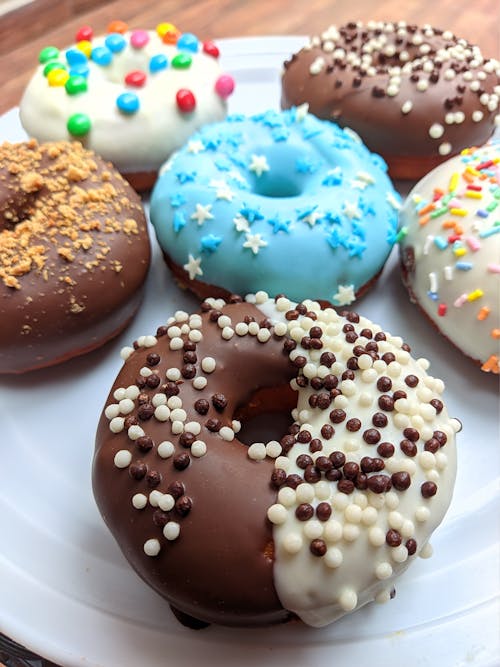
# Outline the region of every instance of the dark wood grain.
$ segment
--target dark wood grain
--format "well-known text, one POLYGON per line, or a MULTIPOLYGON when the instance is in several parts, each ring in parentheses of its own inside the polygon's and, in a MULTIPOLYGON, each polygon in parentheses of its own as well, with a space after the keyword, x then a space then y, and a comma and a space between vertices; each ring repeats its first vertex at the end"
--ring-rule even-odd
POLYGON ((239 36, 309 34, 318 33, 333 23, 339 24, 351 20, 403 20, 418 24, 428 23, 435 26, 449 29, 472 42, 480 45, 484 54, 490 57, 500 57, 500 1, 494 0, 380 0, 376 3, 372 0, 257 0, 165 0, 160 3, 151 3, 138 0, 123 0, 103 3, 96 0, 34 0, 38 4, 0 18, 0 114, 18 104, 23 90, 34 68, 39 50, 48 43, 63 47, 73 42, 75 32, 82 24, 92 24, 96 33, 103 32, 111 19, 120 18, 136 27, 149 28, 162 21, 171 21, 184 31, 190 31, 205 39, 239 36))

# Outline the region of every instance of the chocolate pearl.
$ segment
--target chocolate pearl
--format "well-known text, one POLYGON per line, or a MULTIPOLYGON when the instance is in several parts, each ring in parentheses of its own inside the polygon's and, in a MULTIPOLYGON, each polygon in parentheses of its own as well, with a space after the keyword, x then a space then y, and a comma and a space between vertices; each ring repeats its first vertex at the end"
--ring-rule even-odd
POLYGON ((372 417, 372 424, 378 428, 382 428, 386 426, 387 426, 388 420, 385 414, 384 414, 380 412, 376 412, 372 417))
POLYGON ((298 368, 302 368, 306 365, 307 361, 306 357, 299 355, 292 361, 293 365, 297 367, 298 368))
POLYGON ((209 316, 209 320, 212 322, 217 322, 217 321, 222 314, 222 312, 214 309, 210 311, 209 316))
POLYGON ((146 475, 146 481, 148 485, 149 486, 153 488, 157 486, 161 483, 162 478, 161 474, 157 471, 152 470, 154 471, 149 471, 146 475))
POLYGON ((197 356, 195 352, 190 350, 186 351, 183 356, 183 362, 187 364, 195 364, 197 361, 197 356))
POLYGON ((337 487, 339 491, 347 495, 351 494, 354 491, 355 487, 354 482, 348 479, 342 479, 337 483, 337 487))
POLYGON ((323 557, 327 550, 327 547, 325 541, 321 539, 316 539, 311 541, 310 546, 310 550, 313 555, 319 557, 323 557))
POLYGON ((292 435, 298 435, 296 434, 300 431, 300 427, 298 424, 294 423, 289 427, 288 432, 292 435))
POLYGON ((361 470, 365 473, 374 472, 373 462, 373 458, 367 456, 363 456, 360 462, 360 466, 361 470))
POLYGON ((150 398, 148 394, 144 393, 140 393, 137 399, 139 405, 142 405, 150 402, 150 398))
POLYGON ((307 386, 309 381, 308 380, 305 376, 301 375, 296 378, 296 382, 298 386, 303 388, 307 386))
POLYGON ((327 521, 330 517, 332 513, 332 509, 331 505, 327 502, 320 502, 316 508, 316 514, 317 518, 321 521, 327 521))
POLYGON ((354 327, 351 323, 347 323, 343 326, 342 331, 345 333, 354 331, 354 327))
POLYGON ((174 467, 178 470, 184 470, 189 466, 190 462, 190 457, 187 451, 179 454, 174 457, 173 462, 174 467))
POLYGON ((419 381, 418 377, 412 374, 410 374, 406 376, 404 380, 407 385, 408 386, 412 388, 416 387, 418 385, 419 381))
POLYGON ((418 440, 420 436, 420 435, 417 429, 410 427, 404 429, 403 434, 405 438, 413 442, 419 441, 418 440))
POLYGON ((313 464, 313 460, 309 455, 305 454, 300 454, 296 459, 296 463, 298 467, 305 470, 308 466, 313 464))
MULTIPOLYGON (((188 340, 185 340, 183 346, 183 350, 187 352, 191 351, 191 352, 196 350, 196 343, 192 341, 188 340)), ((196 361, 196 360, 197 359, 193 360, 196 361)))
POLYGON ((243 302, 243 298, 240 295, 236 294, 231 294, 227 300, 227 302, 232 304, 235 303, 241 303, 243 302))
POLYGON ((354 311, 347 311, 344 315, 349 322, 358 323, 359 323, 360 318, 358 313, 354 311))
POLYGON ((306 317, 308 317, 314 321, 318 320, 317 319, 317 316, 315 312, 311 311, 307 311, 305 314, 306 317))
POLYGON ((385 341, 386 339, 386 334, 383 332, 377 332, 374 337, 375 341, 385 341))
POLYGON ((333 427, 332 426, 328 424, 324 424, 321 428, 321 434, 324 439, 329 440, 334 435, 335 431, 333 427))
POLYGON ((137 411, 137 415, 141 421, 145 421, 151 419, 154 414, 155 410, 154 406, 150 403, 145 403, 140 405, 137 411))
POLYGON ((320 471, 325 472, 332 469, 333 468, 333 464, 329 458, 325 456, 318 456, 315 462, 315 465, 320 471))
POLYGON ((352 356, 347 360, 346 365, 348 370, 343 373, 342 379, 355 379, 354 371, 359 369, 358 360, 356 356, 352 356))
MULTIPOLYGON (((365 348, 367 352, 373 353, 377 353, 379 348, 378 349, 378 344, 374 341, 370 341, 366 344, 365 348)), ((375 358, 377 359, 379 358, 377 354, 375 354, 375 358)))
POLYGON ((211 311, 212 307, 210 304, 205 301, 203 301, 200 307, 202 311, 203 312, 205 313, 211 311))
POLYGON ((335 354, 331 352, 323 352, 321 355, 320 360, 320 364, 326 366, 327 368, 331 368, 331 367, 336 360, 335 354))
POLYGON ((205 425, 208 430, 212 432, 217 432, 221 429, 222 425, 222 424, 219 419, 211 418, 205 422, 205 425))
POLYGON ((345 336, 346 343, 347 342, 352 344, 357 340, 358 336, 355 332, 356 331, 348 331, 345 336))
POLYGON ((389 546, 394 547, 400 546, 401 542, 402 542, 402 538, 399 532, 393 529, 391 529, 387 531, 386 536, 386 542, 389 546))
POLYGON ((138 481, 144 478, 147 472, 147 468, 146 464, 142 463, 134 463, 129 466, 129 473, 132 478, 138 481))
POLYGON ((385 411, 393 411, 394 409, 394 402, 393 398, 386 394, 383 395, 378 398, 378 404, 379 408, 385 411))
POLYGON ((346 462, 346 458, 344 453, 340 451, 333 451, 329 456, 329 458, 332 463, 334 468, 341 468, 346 462))
POLYGON ((367 328, 365 328, 361 330, 360 335, 361 336, 365 338, 370 339, 373 337, 373 334, 371 330, 367 328))
POLYGON ((162 386, 163 393, 164 392, 168 398, 176 395, 178 395, 180 390, 178 385, 174 382, 170 381, 166 383, 162 386))
POLYGON ((429 451, 433 453, 435 453, 439 450, 440 446, 439 442, 436 438, 432 438, 428 440, 427 440, 424 445, 424 450, 429 451))
POLYGON ((368 444, 373 445, 378 443, 381 439, 381 435, 378 430, 374 428, 370 428, 363 432, 363 440, 368 444))
POLYGON ((432 399, 430 402, 430 403, 435 409, 437 414, 439 414, 443 409, 443 402, 438 399, 432 399))
MULTIPOLYGON (((353 380, 355 379, 355 375, 354 370, 353 370, 349 368, 347 370, 342 373, 341 379, 344 380, 353 380)), ((357 360, 356 362, 356 369, 357 367, 357 360)), ((354 359, 356 358, 352 358, 350 359, 354 359)))
POLYGON ((156 337, 161 337, 167 334, 168 330, 168 327, 164 325, 163 325, 159 327, 158 326, 156 333, 156 337))
POLYGON ((388 491, 391 487, 391 479, 386 475, 381 474, 377 474, 368 478, 367 483, 368 489, 377 494, 379 494, 388 491))
POLYGON ((389 458, 394 455, 395 449, 394 445, 388 442, 383 442, 378 445, 377 449, 377 453, 381 456, 385 458, 389 458))
POLYGON ((359 472, 359 466, 357 463, 353 462, 347 462, 343 467, 343 473, 346 479, 351 479, 351 480, 355 479, 355 478, 359 472))
POLYGON ((158 527, 163 528, 169 520, 169 515, 165 512, 159 509, 158 509, 154 511, 152 518, 154 525, 158 527))
POLYGON ((186 431, 179 436, 179 444, 184 447, 187 448, 191 447, 191 446, 195 440, 196 439, 194 434, 190 432, 186 431))
POLYGON ((401 347, 402 350, 409 352, 411 352, 411 348, 407 343, 403 343, 401 347))
POLYGON ((328 409, 331 403, 331 398, 329 394, 324 392, 320 392, 322 393, 318 394, 317 401, 317 406, 321 409, 323 410, 328 409))
POLYGON ((188 515, 192 507, 192 500, 189 496, 183 495, 175 503, 175 509, 178 514, 183 517, 188 515))
POLYGON ((434 482, 428 481, 424 482, 421 486, 421 495, 425 498, 429 498, 433 496, 437 493, 437 486, 434 482))
POLYGON ((199 399, 195 401, 194 405, 195 411, 202 415, 208 414, 207 413, 209 409, 209 402, 205 399, 199 399))
POLYGON ((445 433, 437 430, 433 432, 433 436, 439 443, 441 447, 445 445, 447 441, 447 437, 445 433))
POLYGON ((310 465, 305 469, 304 474, 304 478, 306 482, 314 484, 321 480, 321 473, 319 469, 314 465, 310 465))
POLYGON ((400 447, 401 449, 407 456, 412 457, 416 456, 417 452, 417 447, 414 442, 411 441, 407 439, 405 439, 400 442, 400 447))
POLYGON ((313 338, 320 339, 323 334, 321 327, 317 326, 312 326, 309 332, 310 337, 313 338))
POLYGON ((280 444, 282 448, 282 452, 285 456, 295 444, 295 439, 293 435, 286 435, 280 440, 280 444))
POLYGON ((159 386, 161 382, 161 379, 159 375, 155 373, 152 373, 151 375, 146 378, 146 385, 150 388, 155 388, 159 386))
POLYGON ((160 361, 160 355, 152 352, 147 355, 146 360, 147 364, 150 366, 157 366, 160 361))
POLYGON ((310 432, 309 431, 304 429, 300 431, 297 435, 297 442, 304 443, 306 443, 310 441, 312 437, 310 432))
POLYGON ((361 472, 359 472, 354 481, 356 488, 360 490, 366 490, 368 487, 367 480, 368 482, 368 477, 365 473, 361 472))
POLYGON ((263 318, 259 323, 260 328, 264 328, 271 329, 272 325, 272 323, 270 319, 268 318, 263 318))
POLYGON ((280 488, 285 482, 287 475, 284 469, 277 468, 273 472, 271 476, 271 484, 276 488, 280 488))
POLYGON ((309 446, 309 451, 312 453, 320 451, 324 448, 323 447, 321 440, 317 438, 315 438, 310 441, 309 446))
POLYGON ((287 476, 285 483, 288 487, 295 489, 303 482, 302 478, 297 474, 291 474, 287 476))
POLYGON ((329 374, 323 379, 323 384, 325 389, 330 390, 331 390, 335 389, 338 385, 338 379, 335 375, 329 374))
POLYGON ((382 360, 388 365, 396 360, 396 358, 394 354, 390 352, 387 352, 382 355, 382 360))
POLYGON ((357 345, 353 347, 353 352, 356 357, 358 357, 365 353, 365 348, 361 345, 357 345))
POLYGON ((417 549, 417 541, 411 538, 406 541, 405 545, 407 549, 409 557, 415 554, 417 549))
POLYGON ((182 366, 181 371, 181 375, 186 379, 191 379, 195 377, 196 375, 196 366, 192 364, 188 363, 182 366))
POLYGON ((310 380, 310 384, 313 389, 317 391, 323 388, 323 381, 320 377, 315 377, 310 380))
POLYGON ((338 481, 342 478, 342 474, 340 470, 338 469, 333 468, 333 469, 326 472, 325 474, 325 478, 329 481, 334 482, 338 481))
POLYGON ((361 427, 361 422, 360 420, 356 418, 352 418, 347 421, 345 426, 348 431, 353 432, 357 432, 361 427))
POLYGON ((313 394, 309 396, 308 402, 310 407, 315 408, 317 407, 318 400, 318 396, 317 394, 313 394))
POLYGON ((299 314, 297 310, 291 310, 286 312, 285 317, 288 321, 294 320, 298 319, 299 315, 299 314))
POLYGON ((301 340, 301 346, 302 348, 307 350, 311 349, 311 338, 307 336, 304 336, 301 340))
POLYGON ((215 393, 217 394, 212 395, 211 400, 213 405, 217 411, 222 412, 227 405, 227 400, 224 394, 220 393, 215 393))
POLYGON ((409 488, 411 484, 411 479, 410 474, 404 471, 400 471, 392 474, 391 479, 393 485, 395 489, 399 491, 403 491, 409 488))
POLYGON ((396 401, 403 398, 407 398, 407 395, 405 391, 401 390, 398 390, 393 393, 393 400, 396 401))
POLYGON ((153 439, 149 436, 145 435, 140 437, 135 441, 137 446, 141 451, 146 452, 152 449, 154 445, 153 439))
POLYGON ((176 480, 170 483, 167 489, 171 496, 176 500, 182 496, 185 492, 185 485, 181 482, 176 480))
POLYGON ((284 352, 288 353, 294 350, 295 349, 297 345, 295 341, 291 339, 287 339, 284 341, 283 348, 284 352))
POLYGON ((140 376, 141 377, 136 378, 135 382, 136 386, 140 389, 143 389, 146 385, 146 380, 144 377, 140 376))
POLYGON ((128 430, 131 426, 136 425, 138 425, 138 420, 135 416, 131 415, 130 415, 125 418, 124 423, 124 428, 128 430))
POLYGON ((300 521, 306 521, 312 518, 314 514, 314 510, 312 506, 308 503, 302 503, 296 508, 295 513, 296 518, 300 521))

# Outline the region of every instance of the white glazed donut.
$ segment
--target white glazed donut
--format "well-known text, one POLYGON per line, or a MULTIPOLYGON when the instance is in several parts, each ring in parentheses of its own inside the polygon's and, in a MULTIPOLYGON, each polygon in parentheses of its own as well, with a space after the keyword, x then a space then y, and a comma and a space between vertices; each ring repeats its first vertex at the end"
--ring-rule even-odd
POLYGON ((149 188, 159 167, 200 125, 224 119, 227 99, 235 84, 230 76, 222 74, 218 61, 219 50, 213 42, 201 42, 191 33, 182 34, 171 24, 158 24, 156 31, 130 30, 123 22, 115 21, 108 26, 108 34, 93 38, 91 27, 83 27, 77 32, 75 44, 62 52, 54 46, 45 47, 39 54, 40 63, 25 91, 20 106, 21 123, 28 133, 40 141, 78 138, 86 146, 111 161, 135 185, 133 178, 135 174, 149 174, 149 188))
POLYGON ((402 241, 400 246, 402 275, 412 301, 416 302, 441 333, 465 354, 480 364, 483 371, 499 373, 500 302, 500 141, 480 148, 466 150, 435 169, 417 184, 409 195, 401 212, 402 241))

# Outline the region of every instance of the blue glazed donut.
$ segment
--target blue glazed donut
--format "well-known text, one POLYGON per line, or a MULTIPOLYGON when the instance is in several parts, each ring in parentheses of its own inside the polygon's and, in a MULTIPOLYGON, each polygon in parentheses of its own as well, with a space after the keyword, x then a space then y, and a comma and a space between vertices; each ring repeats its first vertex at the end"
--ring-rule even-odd
POLYGON ((261 290, 273 295, 285 293, 298 302, 311 297, 338 305, 347 305, 364 293, 382 269, 397 237, 397 223, 400 198, 389 180, 385 162, 367 149, 355 133, 314 117, 302 106, 282 112, 270 111, 250 117, 230 116, 226 121, 204 127, 163 166, 151 197, 150 217, 166 260, 177 280, 203 298, 231 293, 244 294, 261 290))

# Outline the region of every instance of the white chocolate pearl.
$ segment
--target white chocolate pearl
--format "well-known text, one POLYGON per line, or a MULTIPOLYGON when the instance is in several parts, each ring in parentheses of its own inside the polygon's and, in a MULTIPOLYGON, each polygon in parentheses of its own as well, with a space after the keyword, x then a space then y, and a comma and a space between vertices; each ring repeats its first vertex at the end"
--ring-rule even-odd
POLYGON ((191 433, 196 436, 200 434, 201 430, 201 424, 198 422, 194 421, 190 421, 190 422, 185 423, 185 430, 191 433))
POLYGON ((421 467, 425 470, 430 470, 434 468, 436 464, 435 456, 432 452, 424 451, 419 454, 419 463, 421 467))
POLYGON ((325 564, 328 567, 333 569, 338 567, 342 564, 343 560, 343 555, 340 549, 335 547, 333 548, 329 548, 323 558, 325 564))
POLYGON ((266 447, 264 443, 252 443, 248 448, 247 453, 248 457, 253 460, 264 460, 266 457, 266 447))
POLYGON ((197 440, 192 443, 191 449, 191 453, 193 457, 199 458, 205 455, 207 451, 207 447, 205 442, 200 440, 197 440))
POLYGON ((375 597, 375 601, 379 604, 384 604, 391 600, 391 589, 383 589, 383 590, 377 593, 375 597))
POLYGON ((177 408, 181 408, 182 406, 182 401, 180 397, 178 396, 172 396, 168 398, 167 403, 169 409, 173 410, 177 408))
POLYGON ((405 519, 402 524, 400 530, 400 532, 402 536, 407 538, 411 537, 414 533, 415 529, 414 525, 412 521, 408 519, 405 519))
POLYGON ((429 542, 421 549, 421 550, 419 554, 420 557, 426 559, 431 557, 433 553, 433 549, 429 542))
POLYGON ((343 538, 348 542, 352 542, 356 540, 359 536, 360 530, 358 526, 353 524, 345 524, 343 528, 343 538))
POLYGON ((264 343, 268 341, 271 337, 271 333, 269 329, 265 328, 261 328, 257 334, 257 338, 259 342, 264 343))
POLYGON ((281 454, 282 448, 279 442, 274 440, 275 441, 270 441, 265 445, 266 451, 266 455, 272 458, 276 458, 281 454))
POLYGON ((115 399, 115 400, 119 401, 125 398, 126 396, 126 389, 124 388, 117 388, 114 393, 113 395, 115 399))
POLYGON ((299 534, 290 532, 286 535, 283 540, 283 546, 286 552, 290 554, 295 554, 299 552, 302 548, 303 544, 303 539, 299 534))
POLYGON ((149 495, 149 502, 152 507, 158 507, 159 500, 160 500, 163 495, 160 491, 156 490, 153 490, 149 495))
POLYGON ((160 405, 154 410, 154 415, 157 420, 161 422, 164 422, 168 420, 170 416, 170 409, 166 406, 168 405, 160 405))
POLYGON ((170 418, 172 422, 175 421, 179 421, 183 422, 185 421, 187 417, 187 413, 181 408, 176 408, 171 411, 170 418))
POLYGON ((125 361, 133 354, 134 350, 135 351, 133 347, 127 346, 123 346, 120 352, 120 356, 124 362, 125 361))
POLYGON ((189 332, 188 336, 189 340, 196 343, 200 342, 203 338, 202 332, 197 329, 194 329, 189 332))
POLYGON ((382 529, 377 526, 373 526, 369 531, 368 535, 370 543, 374 546, 382 546, 385 542, 385 535, 382 529))
POLYGON ((290 487, 284 487, 279 490, 278 495, 278 499, 279 503, 280 503, 286 507, 292 507, 296 502, 296 494, 295 490, 290 487))
POLYGON ((388 578, 392 576, 393 569, 390 563, 386 562, 381 562, 376 566, 375 570, 375 574, 378 579, 383 580, 388 578))
POLYGON ((221 335, 224 340, 229 340, 233 337, 235 332, 233 331, 235 330, 228 326, 223 328, 221 335))
POLYGON ((165 374, 168 380, 173 381, 177 381, 181 378, 181 374, 180 369, 176 368, 177 367, 168 368, 165 374))
POLYGON ((175 501, 174 497, 170 494, 163 494, 161 498, 158 501, 158 505, 162 510, 167 512, 174 508, 174 504, 175 506, 175 501))
POLYGON ((114 417, 110 422, 109 427, 110 431, 116 434, 124 430, 124 418, 122 417, 114 417))
POLYGON ((199 376, 194 378, 192 383, 194 388, 198 390, 201 390, 205 388, 207 384, 207 380, 204 376, 199 376))
POLYGON ((111 404, 106 407, 105 412, 105 416, 110 420, 116 417, 120 414, 120 411, 119 404, 111 404))
POLYGON ((153 557, 158 555, 161 549, 160 543, 157 539, 149 539, 144 543, 143 548, 146 555, 153 557))
POLYGON ((164 459, 168 458, 174 454, 175 449, 173 443, 169 441, 163 441, 158 445, 157 450, 159 456, 164 459))
POLYGON ((243 336, 247 334, 248 332, 248 325, 243 322, 239 322, 241 323, 237 323, 235 327, 235 331, 238 336, 243 336))
POLYGON ((136 425, 132 425, 128 430, 128 437, 132 440, 134 441, 141 437, 145 435, 144 431, 140 426, 136 425))
POLYGON ((274 334, 281 337, 285 335, 287 331, 287 325, 283 322, 279 322, 275 324, 274 329, 274 334))
POLYGON ((289 458, 285 456, 280 456, 276 458, 275 465, 276 468, 280 468, 286 471, 289 469, 291 463, 289 458))
POLYGON ((378 513, 376 509, 371 506, 367 506, 362 512, 362 517, 361 522, 362 520, 363 525, 370 526, 376 523, 378 517, 378 513))
POLYGON ((310 503, 314 499, 315 491, 313 485, 307 483, 303 483, 298 486, 296 490, 296 498, 298 503, 310 503))
POLYGON ((362 516, 362 509, 358 505, 352 504, 346 508, 345 513, 345 519, 349 522, 355 524, 360 523, 362 516))
POLYGON ((165 394, 161 393, 156 393, 152 398, 152 404, 155 408, 161 405, 165 405, 167 402, 167 398, 165 394))
POLYGON ((163 534, 166 539, 170 541, 177 539, 180 533, 180 525, 176 522, 170 521, 163 527, 163 534))
MULTIPOLYGON (((121 414, 126 415, 130 414, 135 407, 134 401, 130 398, 122 398, 122 399, 118 405, 119 405, 121 414)), ((128 392, 128 388, 126 391, 128 392)))
POLYGON ((327 500, 330 498, 331 492, 330 484, 325 480, 321 480, 315 484, 315 493, 316 497, 320 500, 327 500))
POLYGON ((303 530, 306 537, 311 540, 317 539, 323 535, 323 525, 318 520, 311 519, 305 523, 303 530))
POLYGON ((250 322, 248 326, 250 335, 256 336, 258 333, 260 329, 260 327, 258 323, 256 322, 250 322))
POLYGON ((232 321, 230 317, 226 315, 222 315, 218 318, 217 322, 218 326, 222 329, 231 325, 232 321))
POLYGON ((170 342, 169 347, 172 351, 177 351, 183 348, 184 344, 184 341, 179 337, 174 337, 176 338, 172 338, 170 342))
POLYGON ((428 520, 430 516, 430 512, 429 508, 424 506, 421 506, 416 509, 415 514, 415 519, 420 523, 422 523, 428 520))
POLYGON ((324 529, 323 533, 326 540, 330 542, 335 542, 339 541, 342 537, 343 533, 343 528, 341 523, 334 519, 331 519, 325 523, 324 529))
POLYGON ((114 461, 114 465, 118 468, 122 469, 128 467, 130 464, 132 459, 132 455, 130 451, 126 450, 120 450, 115 454, 114 461))
POLYGON ((403 545, 399 546, 391 549, 391 556, 394 561, 398 563, 402 563, 406 561, 408 557, 408 549, 403 545))
POLYGON ((272 524, 279 525, 285 523, 288 513, 286 507, 281 504, 277 503, 270 506, 267 512, 267 516, 269 520, 272 524))
POLYGON ((219 430, 219 434, 223 440, 228 441, 228 442, 233 440, 235 435, 233 430, 230 427, 224 426, 219 430))
POLYGON ((140 493, 136 493, 132 498, 132 504, 134 508, 139 510, 144 508, 147 504, 147 498, 144 494, 140 493))
POLYGON ((215 370, 216 366, 216 362, 214 358, 212 357, 204 357, 201 362, 201 366, 202 370, 206 373, 211 373, 215 370))
POLYGON ((357 604, 357 596, 354 590, 348 589, 342 592, 338 600, 339 604, 344 611, 351 611, 355 609, 357 604))

